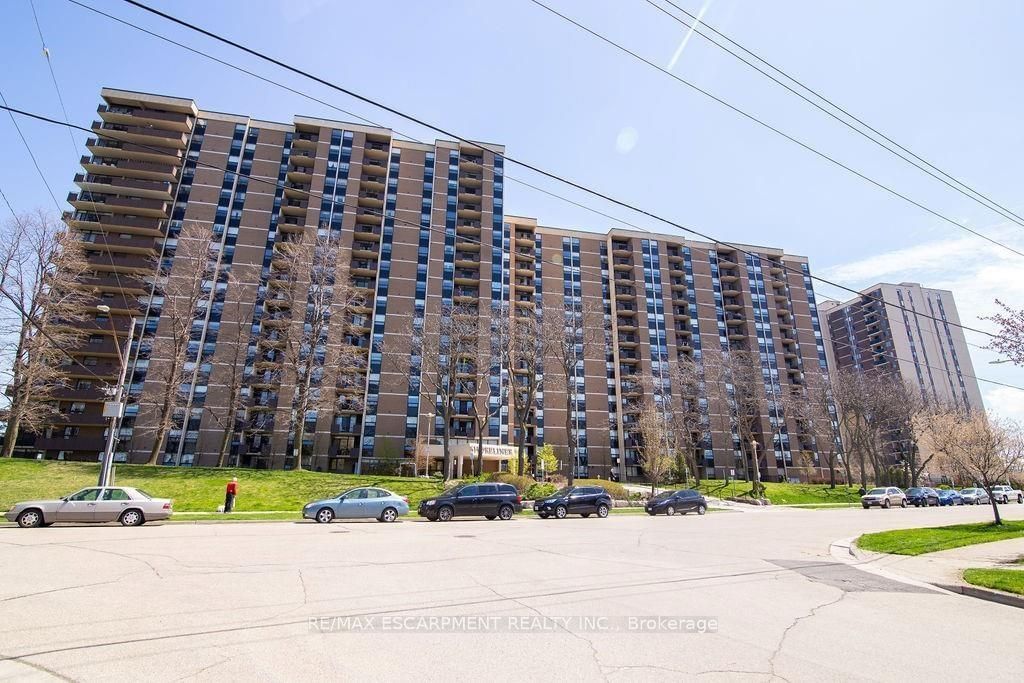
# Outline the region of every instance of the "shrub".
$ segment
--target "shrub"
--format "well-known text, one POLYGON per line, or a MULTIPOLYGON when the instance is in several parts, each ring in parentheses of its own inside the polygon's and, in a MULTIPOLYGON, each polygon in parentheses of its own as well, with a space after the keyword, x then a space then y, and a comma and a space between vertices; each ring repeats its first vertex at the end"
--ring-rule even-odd
POLYGON ((550 496, 556 492, 556 487, 549 483, 535 483, 528 488, 525 494, 525 498, 529 500, 536 500, 545 498, 550 496))
POLYGON ((532 486, 537 483, 532 477, 515 475, 507 472, 492 473, 489 477, 489 481, 512 484, 520 494, 524 494, 532 486))

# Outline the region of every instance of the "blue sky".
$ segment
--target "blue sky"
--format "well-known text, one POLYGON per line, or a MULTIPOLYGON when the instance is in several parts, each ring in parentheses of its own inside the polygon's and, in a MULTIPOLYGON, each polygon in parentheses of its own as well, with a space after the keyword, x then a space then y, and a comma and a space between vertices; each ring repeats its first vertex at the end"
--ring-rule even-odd
MULTIPOLYGON (((977 318, 990 312, 994 295, 1017 305, 1024 303, 1024 280, 1016 276, 1023 261, 873 187, 571 27, 527 0, 330 2, 323 0, 180 3, 151 0, 160 7, 473 139, 504 143, 509 154, 728 240, 778 246, 810 257, 813 272, 858 288, 879 281, 913 280, 954 290, 964 324, 989 327, 977 318)), ((1024 212, 1020 180, 1024 173, 1024 128, 1020 125, 1023 4, 1012 2, 751 2, 712 0, 704 20, 833 99, 901 143, 1019 213, 1024 212)), ((71 122, 89 126, 104 85, 194 98, 202 108, 289 122, 295 113, 346 120, 343 114, 225 68, 59 0, 34 0, 71 122)), ((676 60, 672 71, 946 215, 1024 250, 1024 231, 885 153, 694 35, 676 60)), ((550 5, 667 67, 684 39, 685 29, 642 1, 545 0, 550 5)), ((4 4, 7 38, 0 46, 0 87, 10 105, 62 118, 27 0, 9 0, 4 4)), ((364 117, 417 137, 433 140, 436 134, 185 33, 114 0, 82 1, 283 81, 364 117)), ((40 123, 19 121, 59 201, 71 190, 84 138, 40 123)), ((0 186, 18 210, 53 205, 7 117, 0 117, 4 156, 0 186)), ((506 212, 536 216, 545 224, 603 230, 617 223, 508 182, 506 212)), ((1024 393, 981 384, 991 409, 1024 419, 1024 393)), ((972 347, 977 375, 1024 385, 1024 369, 987 363, 995 356, 972 347)), ((510 166, 508 173, 592 205, 598 202, 510 166)), ((603 205, 602 210, 656 230, 672 230, 603 205)), ((674 0, 696 14, 705 0, 674 0)))

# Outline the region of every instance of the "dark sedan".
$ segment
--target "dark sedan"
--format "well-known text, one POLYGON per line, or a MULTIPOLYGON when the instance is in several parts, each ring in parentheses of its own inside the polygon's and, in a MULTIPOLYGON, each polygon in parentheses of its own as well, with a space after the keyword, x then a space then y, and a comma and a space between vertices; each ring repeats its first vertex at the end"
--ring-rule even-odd
POLYGON ((649 515, 665 514, 670 517, 678 513, 685 515, 688 512, 695 512, 701 516, 707 512, 707 504, 705 499, 698 490, 684 489, 673 491, 666 491, 659 494, 649 500, 644 508, 649 515))
POLYGON ((940 506, 964 505, 964 502, 962 497, 958 491, 951 489, 943 489, 939 491, 939 502, 940 506))
POLYGON ((575 486, 565 488, 542 500, 537 501, 534 506, 536 513, 542 518, 554 517, 560 519, 564 518, 569 514, 578 514, 585 518, 593 514, 600 518, 606 518, 612 506, 612 499, 605 489, 598 486, 575 486))
POLYGON ((906 496, 908 504, 918 507, 924 506, 925 507, 941 505, 938 492, 934 489, 926 487, 913 487, 906 490, 906 496))

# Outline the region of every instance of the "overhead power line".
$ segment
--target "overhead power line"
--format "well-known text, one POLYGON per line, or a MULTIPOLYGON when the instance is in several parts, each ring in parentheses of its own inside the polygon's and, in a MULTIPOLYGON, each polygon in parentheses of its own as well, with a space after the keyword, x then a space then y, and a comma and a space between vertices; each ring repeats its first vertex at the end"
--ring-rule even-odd
MULTIPOLYGON (((128 3, 251 55, 366 103, 441 134, 471 146, 492 150, 484 143, 473 141, 448 130, 344 87, 231 40, 133 0, 123 0, 128 3)), ((684 233, 688 233, 746 254, 752 253, 742 247, 687 226, 586 186, 580 183, 501 152, 496 152, 509 162, 590 195, 670 226, 684 233)), ((884 303, 881 298, 870 296, 852 288, 822 277, 811 275, 812 279, 863 298, 884 303)), ((958 323, 957 327, 994 338, 994 333, 963 325, 958 323)), ((783 265, 784 270, 802 275, 802 271, 783 265)), ((68 1, 91 10, 88 6, 74 0, 68 1)), ((923 316, 935 320, 940 320, 932 316, 923 316)), ((550 193, 554 196, 565 199, 559 195, 550 193)))
MULTIPOLYGON (((444 236, 446 232, 440 226, 428 225, 402 219, 394 216, 393 221, 418 229, 425 229, 444 236)), ((962 373, 964 377, 994 385, 1024 391, 1024 387, 1014 385, 999 381, 962 373)), ((64 125, 83 130, 89 130, 70 124, 63 123, 55 119, 18 110, 11 110, 21 115, 25 115, 58 126, 64 125)), ((280 185, 279 181, 252 175, 248 176, 250 183, 260 183, 277 189, 280 185)), ((302 189, 299 193, 310 199, 325 200, 324 194, 302 189)), ((894 352, 883 352, 881 356, 897 361, 910 363, 914 361, 898 357, 894 352)), ((195 160, 197 166, 223 172, 223 169, 215 165, 195 160)), ((482 246, 492 246, 482 240, 463 235, 465 241, 482 246)), ((833 345, 853 350, 854 346, 847 342, 832 340, 833 345)), ((581 265, 579 269, 594 271, 600 276, 604 275, 599 267, 581 265)), ((948 373, 948 369, 924 363, 919 363, 922 367, 948 373)), ((540 261, 558 267, 564 267, 563 263, 553 260, 545 261, 541 256, 540 261)), ((384 211, 366 209, 372 213, 384 218, 384 211)), ((145 149, 159 149, 140 143, 135 143, 145 149)), ((503 245, 501 251, 513 255, 511 247, 506 250, 503 245)), ((932 317, 916 312, 911 313, 927 318, 932 317)), ((193 221, 199 223, 208 223, 212 225, 212 221, 193 221)), ((963 327, 954 323, 943 321, 953 326, 963 327)), ((107 134, 111 139, 118 140, 116 136, 107 134)), ((929 334, 936 334, 930 330, 929 334)), ((640 228, 644 232, 650 232, 640 228)))
MULTIPOLYGON (((56 77, 49 48, 46 43, 35 6, 34 0, 29 0, 29 3, 41 45, 43 55, 46 61, 54 88, 56 92, 65 121, 71 123, 65 106, 61 90, 56 77)), ((73 152, 76 159, 78 156, 78 145, 71 128, 68 128, 68 133, 73 145, 73 152)))
MULTIPOLYGON (((971 228, 880 182, 774 126, 703 88, 679 76, 630 49, 538 0, 528 0, 534 4, 598 40, 607 44, 665 75, 677 82, 709 98, 745 118, 858 177, 872 185, 912 205, 945 222, 1024 258, 1023 252, 971 228)), ((134 0, 124 0, 137 6, 143 6, 134 0)))
POLYGON ((754 52, 671 0, 663 1, 689 18, 690 22, 685 21, 652 0, 643 0, 648 4, 717 47, 867 139, 965 196, 1024 228, 1024 217, 996 201, 928 161, 816 90, 754 52), (729 47, 734 47, 800 88, 794 88, 777 78, 729 47), (703 31, 705 27, 730 45, 725 45, 703 31), (805 95, 801 89, 829 106, 831 110, 805 95), (860 126, 851 124, 851 120, 860 126), (843 115, 838 117, 836 111, 843 115))

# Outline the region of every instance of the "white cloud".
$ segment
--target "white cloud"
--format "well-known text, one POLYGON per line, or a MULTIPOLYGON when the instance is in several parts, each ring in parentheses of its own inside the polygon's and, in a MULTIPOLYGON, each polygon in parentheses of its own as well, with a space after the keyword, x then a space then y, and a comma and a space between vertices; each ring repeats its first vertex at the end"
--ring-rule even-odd
POLYGON ((639 135, 638 131, 631 126, 625 126, 618 134, 616 140, 616 150, 622 154, 627 154, 634 149, 638 141, 639 135))
MULTIPOLYGON (((1005 249, 972 236, 965 236, 931 241, 827 268, 822 271, 822 276, 855 288, 863 288, 878 282, 918 282, 927 287, 947 289, 953 292, 962 325, 989 330, 993 329, 992 323, 980 319, 997 311, 993 299, 998 298, 1015 306, 1024 305, 1024 259, 1005 249)), ((1024 370, 1008 364, 988 365, 997 355, 980 347, 989 342, 986 336, 965 330, 968 342, 975 345, 969 348, 975 375, 1024 387, 1024 370)), ((1002 416, 1024 420, 1024 391, 979 382, 988 408, 1002 416)), ((977 229, 982 233, 1019 250, 1024 250, 1024 234, 1018 226, 1003 224, 977 229)), ((843 300, 850 298, 849 293, 831 291, 827 293, 843 300)))

